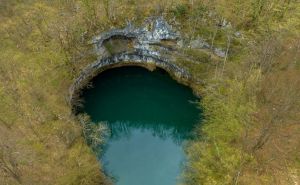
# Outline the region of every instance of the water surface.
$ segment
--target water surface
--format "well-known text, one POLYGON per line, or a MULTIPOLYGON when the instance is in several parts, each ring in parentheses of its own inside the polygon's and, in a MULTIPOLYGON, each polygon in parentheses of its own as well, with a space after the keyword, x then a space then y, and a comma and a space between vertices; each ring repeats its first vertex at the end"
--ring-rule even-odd
POLYGON ((195 124, 200 121, 199 110, 196 102, 199 101, 188 87, 179 84, 174 80, 163 70, 156 70, 152 72, 140 67, 122 67, 108 70, 97 76, 93 81, 93 88, 85 90, 83 94, 84 104, 84 111, 91 116, 92 121, 96 122, 105 121, 110 131, 110 137, 108 138, 99 158, 104 166, 105 172, 114 179, 116 185, 174 185, 179 182, 179 178, 184 160, 183 146, 186 140, 191 138, 191 132, 195 124))

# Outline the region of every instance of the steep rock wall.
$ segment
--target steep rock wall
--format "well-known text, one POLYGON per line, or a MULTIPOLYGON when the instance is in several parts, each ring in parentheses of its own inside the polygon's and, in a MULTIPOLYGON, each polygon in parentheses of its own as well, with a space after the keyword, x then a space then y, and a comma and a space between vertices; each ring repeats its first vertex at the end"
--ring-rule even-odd
POLYGON ((95 37, 92 41, 95 47, 95 52, 98 56, 98 60, 84 68, 79 76, 72 85, 69 90, 69 104, 74 105, 80 91, 92 78, 102 71, 116 66, 131 65, 137 65, 142 66, 153 65, 163 69, 176 79, 186 83, 192 78, 189 73, 176 65, 171 56, 173 51, 163 45, 162 42, 169 41, 176 45, 178 40, 180 39, 180 35, 172 30, 171 26, 161 17, 152 17, 147 19, 141 27, 137 28, 130 23, 123 29, 115 29, 95 37), (130 50, 119 53, 111 53, 107 52, 108 48, 105 47, 105 42, 113 39, 126 40, 130 39, 133 42, 130 50))

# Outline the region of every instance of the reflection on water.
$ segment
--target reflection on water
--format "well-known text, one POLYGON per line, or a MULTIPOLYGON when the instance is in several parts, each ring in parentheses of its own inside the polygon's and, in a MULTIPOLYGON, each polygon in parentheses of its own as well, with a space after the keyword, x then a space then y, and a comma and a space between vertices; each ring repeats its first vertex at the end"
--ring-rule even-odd
POLYGON ((150 131, 146 129, 144 130, 131 128, 128 134, 115 138, 109 140, 103 155, 102 158, 102 163, 107 173, 112 176, 117 185, 160 185, 175 185, 178 180, 178 176, 180 173, 181 166, 184 161, 184 155, 182 147, 179 145, 174 143, 172 139, 168 137, 161 138, 155 135, 150 131))
POLYGON ((162 123, 156 122, 157 123, 141 122, 119 121, 115 121, 117 122, 109 123, 103 123, 107 127, 110 132, 110 140, 118 140, 121 138, 127 138, 131 136, 133 134, 130 132, 138 130, 142 132, 146 132, 146 131, 159 138, 163 140, 167 138, 170 138, 174 143, 181 144, 183 140, 189 139, 192 135, 191 133, 193 127, 189 127, 182 125, 178 125, 162 123))
POLYGON ((196 105, 198 99, 192 93, 190 89, 179 84, 171 78, 163 70, 158 70, 151 72, 139 67, 126 67, 108 70, 97 77, 93 80, 94 88, 85 90, 82 97, 85 99, 83 111, 90 115, 93 122, 105 121, 111 133, 98 157, 101 161, 107 174, 111 176, 115 181, 117 185, 175 185, 178 180, 184 158, 183 146, 186 140, 191 138, 191 133, 194 125, 200 121, 199 110, 196 105))

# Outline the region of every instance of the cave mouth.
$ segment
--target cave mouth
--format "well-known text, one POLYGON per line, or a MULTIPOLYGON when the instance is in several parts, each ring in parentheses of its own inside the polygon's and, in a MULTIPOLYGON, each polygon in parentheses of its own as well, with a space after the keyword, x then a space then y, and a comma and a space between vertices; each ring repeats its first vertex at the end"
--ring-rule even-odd
POLYGON ((89 88, 83 89, 81 97, 83 101, 83 106, 79 112, 88 114, 93 122, 103 125, 108 128, 109 135, 105 139, 105 144, 101 147, 98 158, 101 162, 105 171, 112 179, 116 185, 174 185, 180 182, 180 174, 184 165, 185 158, 184 149, 184 145, 188 140, 193 138, 192 131, 196 124, 201 123, 201 111, 198 107, 199 98, 194 95, 189 87, 180 84, 170 77, 168 73, 160 68, 150 71, 142 67, 134 66, 125 66, 106 70, 97 75, 92 81, 93 87, 89 88))

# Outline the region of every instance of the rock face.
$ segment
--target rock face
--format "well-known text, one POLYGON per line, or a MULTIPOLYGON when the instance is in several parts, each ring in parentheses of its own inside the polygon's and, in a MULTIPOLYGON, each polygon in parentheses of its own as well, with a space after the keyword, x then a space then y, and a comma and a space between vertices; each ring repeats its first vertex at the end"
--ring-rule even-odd
POLYGON ((188 81, 191 77, 185 70, 175 65, 171 58, 161 53, 170 49, 160 44, 165 41, 171 41, 176 42, 180 37, 180 35, 172 30, 171 26, 161 17, 153 17, 148 19, 147 19, 142 27, 138 28, 129 23, 124 29, 115 29, 95 37, 92 42, 95 46, 95 51, 98 56, 98 60, 86 67, 70 88, 69 93, 70 93, 69 102, 72 106, 76 96, 82 87, 94 76, 98 73, 108 68, 116 66, 127 65, 153 65, 162 68, 177 78, 188 81), (132 50, 119 53, 112 53, 108 56, 105 55, 107 49, 105 46, 105 42, 114 39, 118 39, 131 40, 132 50), (156 48, 152 46, 159 46, 160 50, 156 48))
POLYGON ((99 50, 103 45, 104 41, 108 40, 114 37, 121 37, 129 39, 135 39, 137 40, 139 44, 151 44, 158 43, 162 40, 176 40, 180 38, 179 34, 178 34, 172 30, 171 26, 161 17, 153 17, 148 19, 147 19, 142 27, 138 28, 136 28, 133 24, 129 23, 128 24, 124 29, 114 29, 110 31, 93 38, 92 43, 96 45, 96 50, 99 50))
POLYGON ((190 47, 194 49, 211 49, 214 54, 219 57, 224 58, 226 56, 226 52, 223 49, 219 48, 213 47, 205 41, 203 39, 199 38, 195 40, 192 40, 190 43, 190 47))
POLYGON ((194 49, 210 49, 211 47, 209 44, 202 39, 198 38, 200 39, 192 40, 190 43, 190 47, 194 49))

